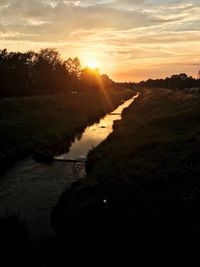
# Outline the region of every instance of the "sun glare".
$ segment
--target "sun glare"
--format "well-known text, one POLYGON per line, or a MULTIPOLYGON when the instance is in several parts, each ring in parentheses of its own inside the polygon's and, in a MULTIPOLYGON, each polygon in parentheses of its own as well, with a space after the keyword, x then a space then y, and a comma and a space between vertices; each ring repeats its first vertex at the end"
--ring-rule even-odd
POLYGON ((88 63, 87 65, 89 68, 96 69, 98 66, 98 64, 96 60, 95 59, 91 59, 88 63))

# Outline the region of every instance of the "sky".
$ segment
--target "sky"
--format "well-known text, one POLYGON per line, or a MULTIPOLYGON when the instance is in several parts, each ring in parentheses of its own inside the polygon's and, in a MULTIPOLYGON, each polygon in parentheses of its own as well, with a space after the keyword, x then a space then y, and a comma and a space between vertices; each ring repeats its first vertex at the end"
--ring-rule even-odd
POLYGON ((196 78, 200 67, 200 0, 177 1, 167 0, 90 0, 75 1, 53 0, 0 0, 0 49, 6 48, 10 51, 25 51, 32 50, 37 51, 43 48, 51 47, 56 48, 60 51, 64 60, 70 57, 79 57, 84 68, 92 60, 96 60, 101 73, 107 73, 114 81, 135 81, 144 80, 150 78, 160 78, 184 72, 196 78))

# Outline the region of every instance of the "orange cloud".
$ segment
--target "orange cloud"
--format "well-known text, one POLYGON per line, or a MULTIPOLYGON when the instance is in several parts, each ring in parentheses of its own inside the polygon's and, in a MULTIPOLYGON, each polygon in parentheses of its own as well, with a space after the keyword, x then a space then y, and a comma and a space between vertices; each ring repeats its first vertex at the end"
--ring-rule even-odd
POLYGON ((77 1, 49 0, 44 1, 38 0, 33 1, 29 0, 1 0, 0 7, 0 48, 6 47, 10 50, 20 50, 24 51, 32 49, 37 50, 46 47, 55 47, 59 49, 64 57, 74 56, 79 56, 84 66, 89 58, 95 58, 98 62, 102 72, 107 72, 114 80, 136 80, 145 79, 150 77, 155 78, 161 77, 178 72, 186 72, 191 75, 195 75, 199 67, 200 57, 199 53, 200 41, 200 2, 192 0, 190 2, 177 0, 174 2, 166 0, 164 4, 160 1, 150 0, 149 1, 137 0, 133 1, 103 0, 98 1, 92 0, 77 1))

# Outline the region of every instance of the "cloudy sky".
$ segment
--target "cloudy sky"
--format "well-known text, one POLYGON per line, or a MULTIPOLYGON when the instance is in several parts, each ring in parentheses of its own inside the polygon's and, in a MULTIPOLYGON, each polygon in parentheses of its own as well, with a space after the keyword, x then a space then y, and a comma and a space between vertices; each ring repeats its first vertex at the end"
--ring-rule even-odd
POLYGON ((92 59, 96 59, 102 73, 106 73, 112 78, 117 81, 135 81, 150 78, 164 77, 173 73, 187 72, 189 74, 195 76, 200 68, 200 0, 177 1, 167 0, 90 0, 75 1, 53 0, 0 0, 0 49, 6 48, 10 51, 13 50, 17 51, 38 50, 41 48, 51 47, 58 48, 64 58, 79 56, 84 67, 92 59))

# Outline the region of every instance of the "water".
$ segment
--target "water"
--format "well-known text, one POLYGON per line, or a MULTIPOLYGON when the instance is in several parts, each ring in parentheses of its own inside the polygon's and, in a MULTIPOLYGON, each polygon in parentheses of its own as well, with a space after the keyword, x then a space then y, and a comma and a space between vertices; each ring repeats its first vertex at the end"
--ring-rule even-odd
POLYGON ((85 168, 84 163, 74 163, 54 162, 50 164, 38 163, 31 158, 20 162, 8 172, 4 177, 0 179, 0 210, 2 214, 7 210, 11 212, 16 212, 20 214, 22 218, 28 220, 28 223, 30 231, 30 237, 32 240, 53 235, 53 231, 50 224, 49 215, 51 210, 55 205, 61 193, 75 181, 84 177, 85 175, 85 168))
POLYGON ((94 147, 95 147, 101 143, 102 141, 106 139, 109 134, 113 131, 113 122, 116 120, 120 120, 122 111, 130 105, 138 95, 137 95, 133 97, 133 98, 126 101, 117 108, 116 110, 102 118, 99 123, 94 124, 91 126, 87 127, 81 137, 77 136, 68 153, 61 155, 55 158, 58 160, 83 160, 87 158, 88 151, 94 147))
POLYGON ((87 156, 88 150, 102 142, 112 131, 113 121, 121 119, 121 112, 133 102, 138 95, 131 99, 126 101, 110 114, 106 115, 100 122, 87 128, 81 136, 77 137, 75 141, 72 145, 68 154, 61 155, 57 160, 50 164, 39 163, 30 158, 23 160, 18 163, 0 178, 0 212, 3 213, 6 211, 15 212, 19 213, 22 218, 28 220, 30 233, 30 239, 35 240, 49 236, 54 235, 51 225, 49 216, 52 208, 54 207, 61 193, 75 181, 84 178, 85 174, 85 167, 84 160, 87 156), (66 159, 70 159, 77 160, 77 162, 62 162, 66 159))

